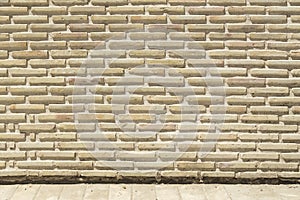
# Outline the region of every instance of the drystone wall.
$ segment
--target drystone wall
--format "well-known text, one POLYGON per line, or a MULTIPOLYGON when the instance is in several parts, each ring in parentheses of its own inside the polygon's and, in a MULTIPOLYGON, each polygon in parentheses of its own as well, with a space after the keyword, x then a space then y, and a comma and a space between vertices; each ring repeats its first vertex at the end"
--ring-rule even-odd
POLYGON ((300 138, 299 130, 300 114, 300 0, 5 0, 0 0, 0 170, 1 182, 103 181, 122 181, 143 182, 178 181, 199 182, 212 180, 218 182, 226 181, 247 182, 253 180, 299 180, 300 138))

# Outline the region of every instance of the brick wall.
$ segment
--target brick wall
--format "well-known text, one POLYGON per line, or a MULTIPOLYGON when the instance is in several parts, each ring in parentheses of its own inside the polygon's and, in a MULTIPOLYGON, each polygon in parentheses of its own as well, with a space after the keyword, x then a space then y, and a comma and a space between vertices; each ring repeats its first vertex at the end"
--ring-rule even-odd
POLYGON ((0 0, 0 177, 2 182, 10 180, 71 180, 130 180, 134 181, 165 180, 235 180, 239 182, 256 179, 279 180, 299 178, 300 140, 299 130, 300 116, 300 42, 300 0, 81 0, 0 0))

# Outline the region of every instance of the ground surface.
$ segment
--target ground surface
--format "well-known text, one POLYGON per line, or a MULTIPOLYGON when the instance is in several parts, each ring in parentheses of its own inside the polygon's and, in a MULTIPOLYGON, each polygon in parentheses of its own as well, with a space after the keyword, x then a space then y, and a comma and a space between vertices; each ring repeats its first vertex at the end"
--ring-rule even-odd
POLYGON ((127 200, 131 199, 138 200, 211 200, 234 199, 241 200, 247 199, 280 200, 300 200, 300 185, 222 185, 218 184, 194 185, 148 185, 126 184, 87 184, 51 185, 39 184, 35 185, 27 184, 25 185, 4 185, 0 186, 0 199, 18 199, 22 200, 41 199, 53 200, 57 199, 74 200, 80 199, 103 200, 127 200))

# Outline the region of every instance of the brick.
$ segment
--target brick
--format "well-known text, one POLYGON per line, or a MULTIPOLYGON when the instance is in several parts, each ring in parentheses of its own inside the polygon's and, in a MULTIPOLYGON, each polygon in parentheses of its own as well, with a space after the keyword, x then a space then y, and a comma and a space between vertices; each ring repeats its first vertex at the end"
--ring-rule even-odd
MULTIPOLYGON (((112 15, 117 14, 144 14, 145 11, 144 6, 110 6, 108 9, 108 10, 112 15)), ((143 17, 142 15, 141 17, 143 17)))
POLYGON ((287 41, 287 36, 286 34, 278 33, 267 33, 269 34, 263 33, 250 33, 250 39, 255 41, 256 40, 272 40, 283 41, 287 41))
POLYGON ((166 13, 167 14, 184 14, 184 6, 174 6, 158 5, 153 6, 149 5, 151 6, 146 6, 146 11, 147 11, 151 14, 159 15, 162 14, 166 13))
POLYGON ((65 100, 63 96, 49 96, 45 95, 41 96, 39 95, 35 95, 37 96, 30 96, 28 99, 30 103, 37 104, 53 104, 57 103, 55 104, 64 103, 65 101, 65 100))
POLYGON ((194 7, 189 7, 188 9, 188 13, 194 15, 211 15, 209 14, 218 15, 223 15, 225 14, 225 10, 224 7, 220 6, 192 6, 194 7))
POLYGON ((217 144, 217 148, 221 150, 219 151, 228 151, 243 152, 252 151, 256 149, 256 147, 255 143, 245 143, 247 142, 241 143, 234 143, 230 142, 232 143, 219 143, 217 144))
POLYGON ((299 85, 299 79, 297 78, 291 78, 287 80, 283 81, 282 79, 274 78, 270 78, 268 79, 267 80, 267 85, 271 86, 275 86, 290 87, 298 87, 299 85))
POLYGON ((75 152, 63 151, 51 152, 53 151, 40 151, 38 152, 37 153, 37 157, 38 157, 42 160, 73 160, 75 157, 75 152))
POLYGON ((191 170, 194 171, 192 170, 201 171, 211 171, 215 169, 215 164, 212 162, 203 162, 199 163, 183 162, 177 162, 176 165, 179 170, 187 171, 191 170))
POLYGON ((265 24, 263 23, 270 24, 279 24, 286 23, 287 21, 287 17, 283 15, 277 15, 267 16, 263 15, 265 16, 259 15, 252 15, 254 16, 250 16, 250 19, 252 23, 257 24, 265 24))
POLYGON ((38 86, 26 87, 28 86, 11 86, 9 89, 10 92, 14 95, 43 95, 47 94, 47 90, 46 87, 38 86))
POLYGON ((275 125, 263 124, 265 125, 260 125, 258 126, 258 130, 262 132, 296 132, 298 129, 296 125, 275 125))
POLYGON ((282 115, 283 114, 287 114, 289 110, 288 111, 288 107, 284 106, 251 106, 250 109, 251 113, 258 114, 278 114, 282 115))
POLYGON ((189 24, 187 23, 197 24, 202 23, 202 24, 206 22, 206 17, 202 15, 195 15, 191 16, 181 15, 170 15, 169 18, 172 23, 177 24, 189 24))
POLYGON ((20 169, 53 169, 54 167, 53 162, 51 161, 19 161, 17 162, 16 163, 16 167, 18 167, 20 169))
MULTIPOLYGON (((11 141, 18 142, 25 141, 25 134, 13 133, 2 133, 0 137, 0 140, 3 141, 8 141, 6 142, 11 141)), ((16 155, 16 157, 24 157, 20 155, 24 155, 25 156, 24 152, 1 152, 3 153, 2 156, 4 158, 6 154, 11 156, 16 155)), ((1 153, 0 156, 1 158, 1 153)))
POLYGON ((46 32, 61 31, 65 31, 67 29, 66 26, 67 25, 61 24, 31 24, 30 27, 33 32, 46 32))
POLYGON ((66 15, 62 15, 58 16, 59 15, 56 15, 52 16, 52 19, 54 23, 62 24, 79 23, 87 23, 88 21, 88 19, 86 15, 74 15, 70 16, 66 15))
POLYGON ((24 51, 16 51, 12 52, 12 57, 16 59, 47 59, 48 57, 48 52, 46 51, 31 51, 28 50, 24 51))
POLYGON ((27 15, 28 13, 28 8, 24 7, 9 7, 1 6, 0 11, 0 15, 5 15, 3 16, 7 15, 9 16, 16 15, 27 15))
POLYGON ((201 6, 205 5, 205 0, 187 0, 184 2, 179 1, 181 0, 169 0, 168 2, 172 5, 179 5, 194 6, 201 6))
POLYGON ((52 3, 57 6, 67 6, 80 5, 84 5, 88 3, 88 0, 75 0, 71 2, 67 0, 52 0, 52 3))
POLYGON ((90 2, 94 5, 109 6, 124 5, 126 5, 128 2, 128 0, 116 0, 112 1, 108 0, 93 0, 90 2))
POLYGON ((41 132, 46 131, 52 132, 54 131, 56 127, 55 124, 51 123, 39 123, 31 124, 25 123, 21 123, 20 122, 19 127, 20 132, 36 132, 43 131, 41 132))
POLYGON ((258 168, 262 170, 263 171, 297 171, 298 167, 298 164, 296 163, 284 163, 268 162, 263 162, 259 164, 258 168))
POLYGON ((257 167, 258 163, 256 162, 221 162, 217 164, 219 165, 218 166, 221 171, 234 171, 238 172, 243 171, 255 171, 257 167))
POLYGON ((226 29, 225 28, 223 24, 195 24, 197 25, 192 24, 188 24, 187 27, 187 29, 191 32, 203 32, 207 33, 212 32, 222 32, 226 29))
POLYGON ((261 59, 265 60, 272 59, 278 60, 282 59, 286 59, 287 57, 287 53, 282 51, 270 50, 249 50, 249 55, 252 60, 252 58, 255 59, 261 59))
POLYGON ((231 14, 265 14, 265 7, 263 6, 230 6, 232 7, 228 7, 228 12, 231 14))
POLYGON ((48 150, 46 149, 51 150, 55 149, 54 148, 54 143, 50 142, 35 142, 31 143, 25 142, 19 142, 17 145, 18 148, 22 150, 48 150))
POLYGON ((23 152, 14 151, 10 151, 12 152, 1 152, 0 154, 0 158, 3 160, 25 160, 26 158, 26 152, 22 151, 23 152))
POLYGON ((205 33, 187 33, 175 32, 171 32, 170 34, 169 32, 170 39, 175 40, 186 41, 190 40, 199 41, 205 40, 205 33))
POLYGON ((185 80, 183 78, 179 77, 180 78, 174 77, 164 77, 163 79, 159 79, 150 77, 146 77, 145 80, 146 84, 147 82, 149 86, 163 86, 176 87, 180 87, 184 86, 184 82, 185 80))
POLYGON ((0 95, 0 103, 5 105, 16 104, 25 103, 25 97, 23 96, 10 96, 0 95))
POLYGON ((31 12, 35 15, 54 15, 67 14, 67 8, 63 6, 56 6, 54 7, 33 7, 31 8, 31 12))
POLYGON ((287 78, 288 76, 288 70, 284 69, 267 69, 269 70, 263 69, 251 69, 250 72, 251 75, 255 77, 266 78, 287 78))
POLYGON ((285 5, 287 4, 287 0, 270 0, 266 2, 267 1, 259 0, 249 0, 249 1, 251 5, 255 5, 270 6, 272 5, 276 6, 274 5, 279 6, 285 5))
POLYGON ((289 89, 285 87, 269 87, 265 88, 250 88, 249 91, 253 96, 285 96, 289 95, 289 89))
POLYGON ((48 38, 48 34, 46 33, 41 33, 43 32, 39 33, 33 33, 21 32, 19 33, 13 33, 12 36, 15 41, 24 41, 29 40, 33 41, 46 40, 48 38))
POLYGON ((211 5, 216 5, 220 6, 218 5, 230 6, 239 5, 239 6, 247 4, 246 3, 246 1, 244 0, 239 0, 235 1, 231 0, 208 0, 208 3, 211 5))
POLYGON ((4 77, 2 78, 1 76, 0 81, 0 85, 25 85, 25 78, 23 77, 14 77, 12 78, 8 77, 4 77))

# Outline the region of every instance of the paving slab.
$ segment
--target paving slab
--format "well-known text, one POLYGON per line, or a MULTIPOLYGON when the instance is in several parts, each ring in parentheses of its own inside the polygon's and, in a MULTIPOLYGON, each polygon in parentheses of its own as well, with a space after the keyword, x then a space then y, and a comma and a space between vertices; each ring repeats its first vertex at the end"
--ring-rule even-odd
POLYGON ((87 185, 84 197, 85 200, 95 200, 93 199, 102 200, 106 200, 108 199, 109 191, 109 185, 107 184, 91 184, 87 185))
POLYGON ((150 184, 25 184, 23 185, 0 185, 0 200, 82 200, 254 200, 300 200, 300 185, 264 185, 228 184, 164 184, 160 185, 150 184))
POLYGON ((40 188, 36 195, 35 199, 41 199, 54 200, 58 200, 63 189, 63 185, 50 185, 42 184, 40 188))
POLYGON ((10 199, 13 200, 21 200, 30 199, 34 199, 40 187, 40 185, 34 185, 28 184, 30 185, 19 185, 17 189, 15 191, 13 195, 10 199))

